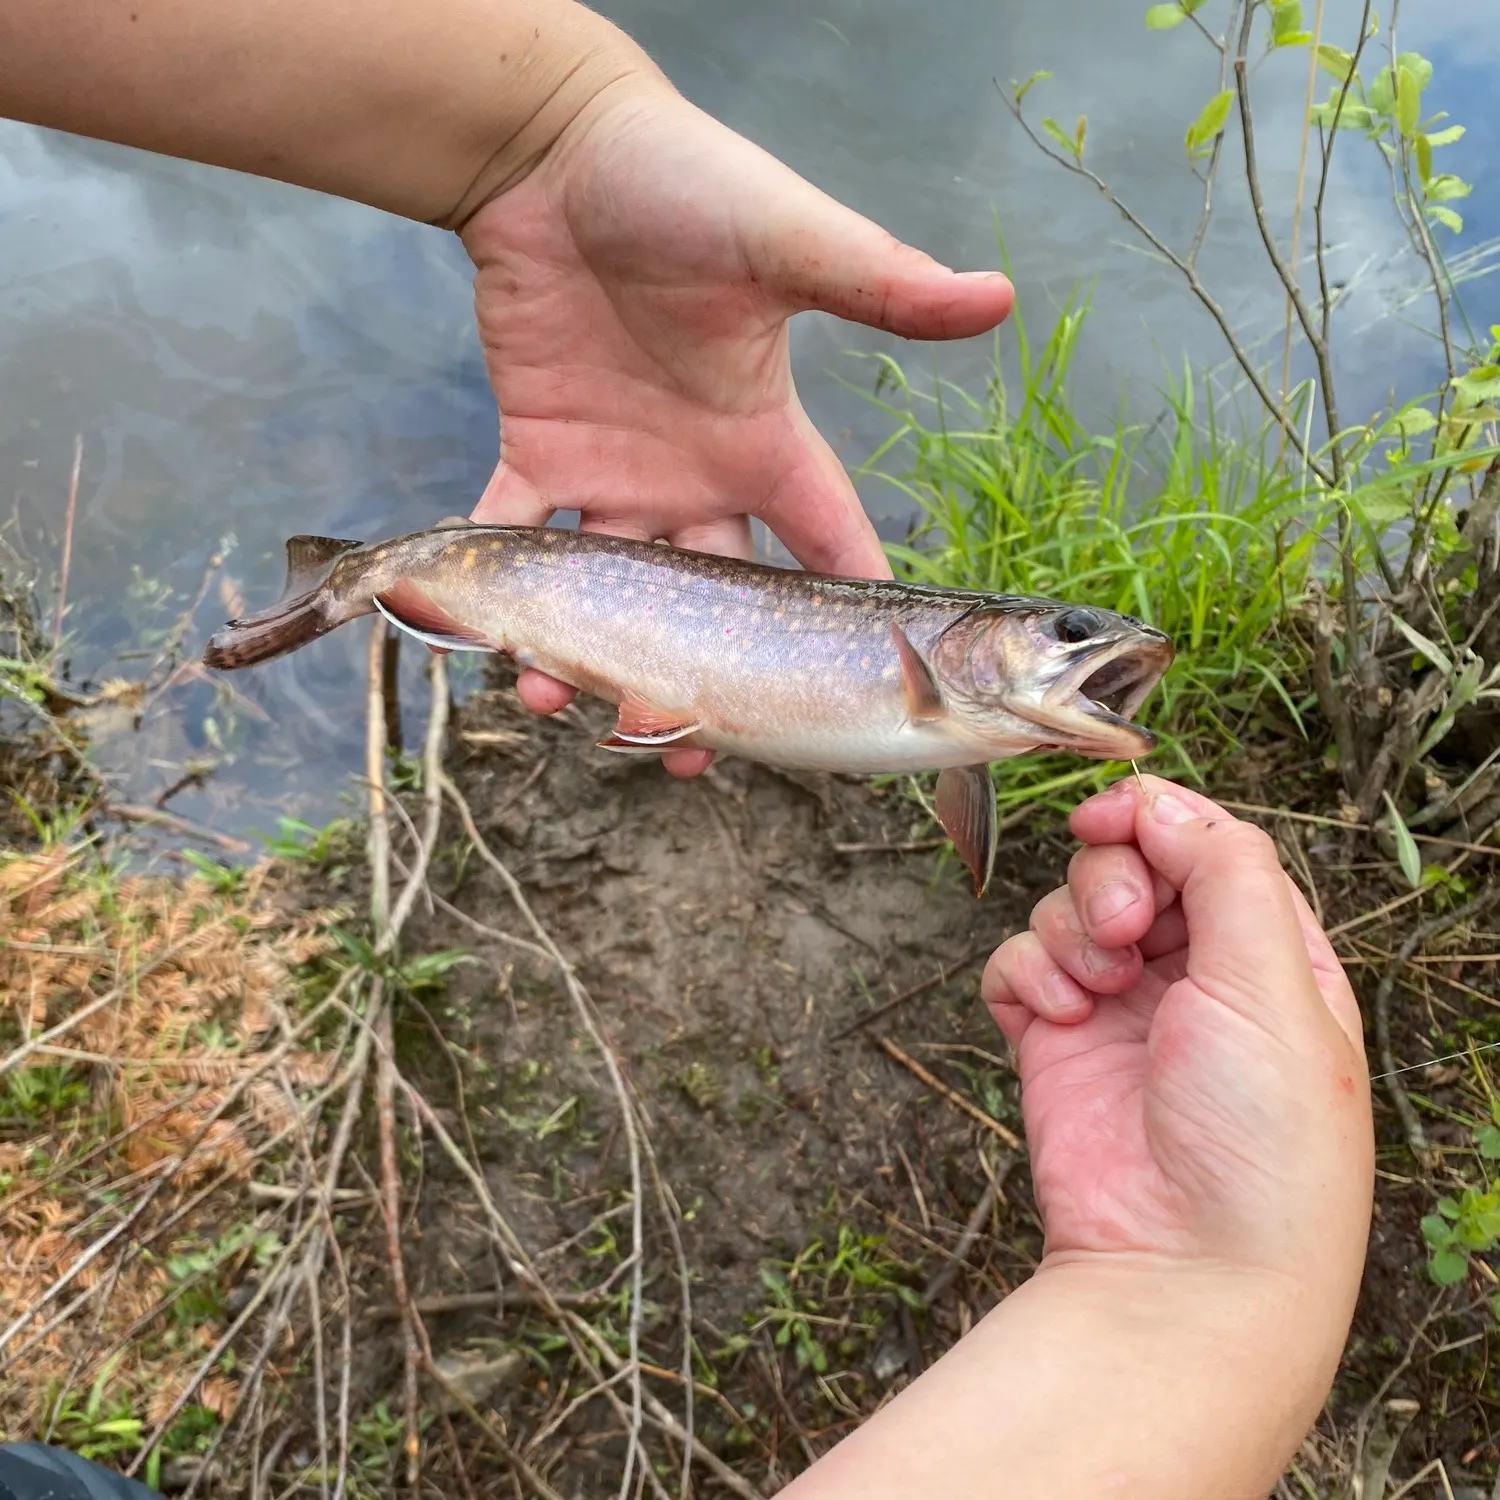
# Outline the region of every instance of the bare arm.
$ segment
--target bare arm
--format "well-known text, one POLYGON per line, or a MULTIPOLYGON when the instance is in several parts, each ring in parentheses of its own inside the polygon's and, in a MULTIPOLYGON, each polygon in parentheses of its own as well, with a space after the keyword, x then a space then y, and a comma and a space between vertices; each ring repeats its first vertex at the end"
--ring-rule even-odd
POLYGON ((457 229, 486 201, 525 174, 587 102, 624 76, 657 73, 643 51, 613 25, 571 0, 315 0, 8 0, 0 9, 0 115, 265 176, 361 201, 419 221, 457 229))

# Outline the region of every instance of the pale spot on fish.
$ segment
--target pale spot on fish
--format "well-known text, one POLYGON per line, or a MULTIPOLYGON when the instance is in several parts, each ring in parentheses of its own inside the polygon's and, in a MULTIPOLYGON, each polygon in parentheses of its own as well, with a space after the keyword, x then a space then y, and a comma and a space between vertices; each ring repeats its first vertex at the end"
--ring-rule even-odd
POLYGON ((478 555, 477 548, 470 547, 464 552, 462 563, 463 567, 470 570, 476 566, 478 555))
POLYGON ((860 668, 867 671, 871 665, 871 660, 869 656, 863 656, 860 660, 860 668))
POLYGON ((892 681, 898 676, 898 668, 894 665, 889 665, 882 669, 880 676, 882 681, 892 681))

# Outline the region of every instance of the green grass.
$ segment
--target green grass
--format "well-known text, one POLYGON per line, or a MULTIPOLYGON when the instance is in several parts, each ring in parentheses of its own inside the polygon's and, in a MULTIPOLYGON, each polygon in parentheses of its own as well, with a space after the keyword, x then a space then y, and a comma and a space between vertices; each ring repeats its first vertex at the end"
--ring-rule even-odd
MULTIPOLYGON (((943 382, 930 394, 915 390, 896 361, 883 356, 873 399, 896 424, 863 471, 895 485, 917 505, 921 517, 909 544, 887 547, 898 576, 933 584, 1037 595, 1104 607, 1141 617, 1169 634, 1178 648, 1177 660, 1141 716, 1163 739, 1155 761, 1165 773, 1202 781, 1257 728, 1302 735, 1307 651, 1292 622, 1315 569, 1319 524, 1291 467, 1275 462, 1274 433, 1249 442, 1229 437, 1214 406, 1196 395, 1191 377, 1167 393, 1167 418, 1148 431, 1121 421, 1094 432, 1077 416, 1068 382, 1089 308, 1076 300, 1063 308, 1045 342, 1034 346, 1019 310, 1007 325, 1015 342, 1019 379, 1009 383, 997 358, 987 393, 977 398, 943 382)), ((1053 754, 998 763, 995 770, 1000 806, 1042 801, 1061 808, 1118 775, 1120 768, 1053 754)))

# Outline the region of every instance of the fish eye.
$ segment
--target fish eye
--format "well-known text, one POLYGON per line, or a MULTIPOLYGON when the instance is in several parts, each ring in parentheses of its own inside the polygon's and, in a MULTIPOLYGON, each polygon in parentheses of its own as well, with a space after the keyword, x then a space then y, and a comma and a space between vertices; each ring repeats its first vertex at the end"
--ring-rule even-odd
POLYGON ((1071 608, 1058 614, 1053 623, 1056 640, 1069 644, 1085 642, 1103 630, 1104 622, 1098 612, 1085 608, 1071 608))

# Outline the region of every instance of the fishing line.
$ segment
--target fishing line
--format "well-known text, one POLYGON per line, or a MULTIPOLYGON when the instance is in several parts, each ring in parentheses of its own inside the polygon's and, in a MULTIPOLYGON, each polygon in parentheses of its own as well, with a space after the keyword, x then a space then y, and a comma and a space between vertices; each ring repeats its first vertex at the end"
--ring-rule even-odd
POLYGON ((1464 1051, 1434 1058, 1418 1064, 1409 1065, 1384 1073, 1372 1075, 1370 1082, 1379 1081, 1402 1074, 1434 1066, 1446 1062, 1470 1057, 1500 1047, 1500 1042, 1494 1042, 1464 1051))

